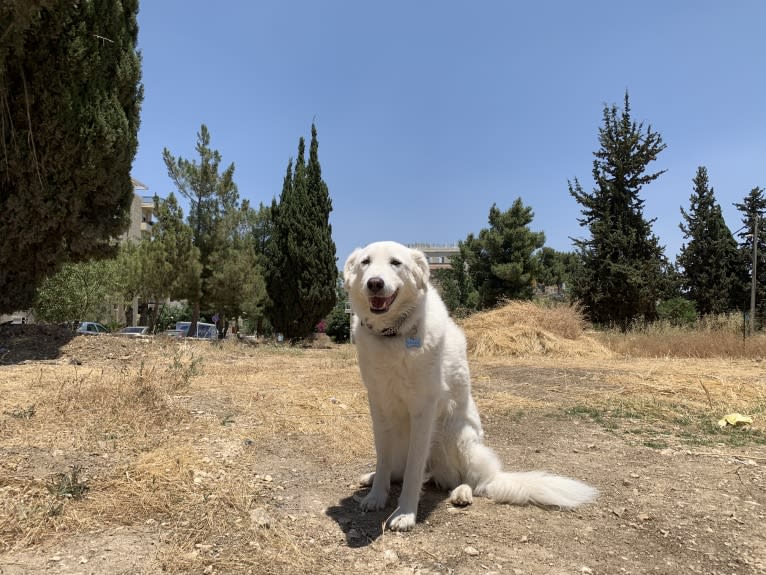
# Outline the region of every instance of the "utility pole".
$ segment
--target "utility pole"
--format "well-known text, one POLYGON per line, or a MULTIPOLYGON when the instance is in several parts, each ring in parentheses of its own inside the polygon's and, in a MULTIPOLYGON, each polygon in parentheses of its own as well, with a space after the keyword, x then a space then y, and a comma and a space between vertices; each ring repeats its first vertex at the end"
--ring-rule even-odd
POLYGON ((756 295, 757 262, 758 231, 759 214, 756 210, 753 215, 753 242, 752 265, 751 291, 750 312, 750 332, 751 336, 755 334, 756 295))

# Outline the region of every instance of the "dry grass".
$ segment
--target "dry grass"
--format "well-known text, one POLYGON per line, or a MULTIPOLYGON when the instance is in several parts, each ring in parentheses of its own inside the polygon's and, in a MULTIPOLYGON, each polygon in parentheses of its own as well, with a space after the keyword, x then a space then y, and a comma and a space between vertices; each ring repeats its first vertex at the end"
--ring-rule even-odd
POLYGON ((595 340, 584 333, 586 325, 581 311, 578 307, 569 305, 541 306, 535 303, 526 301, 512 301, 492 310, 475 314, 460 322, 468 341, 468 353, 472 357, 547 355, 559 357, 609 355, 608 351, 595 340))
POLYGON ((678 357, 701 358, 746 358, 757 359, 766 357, 766 336, 762 334, 745 339, 741 336, 727 332, 718 333, 690 332, 680 330, 676 332, 669 331, 657 334, 608 332, 598 335, 598 339, 604 343, 607 348, 617 354, 634 357, 678 357))
POLYGON ((614 352, 620 355, 635 357, 670 357, 766 359, 766 333, 761 332, 753 336, 744 337, 743 317, 739 314, 723 314, 702 318, 694 327, 679 327, 660 321, 645 325, 638 325, 626 333, 610 330, 598 333, 598 339, 614 352))
POLYGON ((365 393, 359 383, 353 347, 335 348, 330 351, 266 346, 257 349, 226 341, 223 345, 164 341, 123 343, 105 339, 75 339, 65 354, 83 359, 82 367, 65 361, 0 368, 12 375, 2 380, 0 432, 0 553, 27 548, 76 534, 130 526, 160 527, 165 536, 156 561, 168 573, 200 572, 213 561, 221 572, 297 572, 313 569, 320 554, 311 546, 298 549, 287 519, 270 521, 267 527, 253 515, 271 507, 282 491, 270 475, 280 457, 266 454, 290 443, 296 457, 329 466, 370 455, 372 447, 365 393), (80 500, 49 488, 51 482, 82 468, 77 481, 88 490, 80 500))
MULTIPOLYGON (((354 562, 327 563, 338 544, 336 533, 321 534, 317 517, 306 512, 315 503, 290 499, 285 493, 300 493, 323 479, 333 482, 333 493, 343 492, 362 462, 371 462, 373 450, 366 398, 352 346, 317 349, 244 345, 235 341, 216 344, 158 340, 127 342, 111 338, 76 338, 64 347, 61 359, 0 367, 0 555, 17 552, 112 529, 151 531, 149 552, 159 570, 169 573, 202 572, 214 564, 217 573, 273 573, 354 570, 354 562), (50 489, 52 483, 66 479, 62 490, 50 489)), ((758 359, 723 359, 686 352, 649 358, 641 352, 657 334, 633 334, 635 347, 617 348, 615 334, 601 334, 612 352, 587 333, 579 310, 567 307, 542 308, 529 303, 512 303, 465 320, 478 403, 485 418, 514 418, 516 414, 549 413, 568 418, 586 417, 610 428, 615 425, 659 446, 693 436, 699 445, 729 441, 729 436, 759 443, 766 435, 766 377, 758 359), (725 435, 713 423, 730 410, 756 416, 750 432, 725 435), (530 384, 515 379, 498 383, 487 373, 504 368, 526 371, 530 384), (563 386, 550 378, 563 372, 563 386)), ((714 342, 721 334, 706 334, 714 342)))
POLYGON ((495 309, 474 314, 460 323, 467 335, 469 355, 475 358, 544 356, 559 357, 607 357, 611 354, 628 357, 673 358, 727 358, 766 359, 766 332, 745 338, 743 334, 743 320, 741 314, 724 314, 702 318, 694 327, 679 327, 660 321, 649 324, 636 324, 628 333, 617 330, 590 331, 581 310, 576 306, 562 304, 549 306, 527 301, 510 301, 495 309))
MULTIPOLYGON (((49 529, 58 532, 67 531, 72 526, 68 512, 72 498, 45 488, 55 477, 64 477, 83 467, 88 467, 87 475, 79 480, 88 483, 101 480, 115 472, 111 460, 118 455, 118 459, 153 450, 167 439, 167 426, 177 424, 182 416, 168 398, 168 390, 177 388, 180 382, 172 366, 147 369, 142 359, 134 370, 124 365, 116 368, 65 366, 28 367, 15 381, 4 381, 7 394, 2 405, 34 405, 34 417, 5 419, 0 428, 0 446, 6 454, 6 465, 17 470, 13 477, 0 476, 0 488, 6 494, 0 515, 0 542, 17 547, 37 543, 49 529)), ((87 526, 88 520, 78 513, 75 524, 87 526)), ((119 494, 109 493, 112 498, 119 494)))
MULTIPOLYGON (((476 314, 463 321, 471 357, 495 366, 528 364, 531 369, 551 364, 573 370, 602 372, 595 378, 599 383, 591 389, 578 385, 570 398, 566 392, 556 398, 569 404, 568 409, 593 416, 600 421, 640 420, 638 427, 649 431, 654 424, 665 433, 670 429, 695 436, 694 441, 766 442, 766 376, 762 372, 762 363, 766 356, 766 333, 742 339, 742 317, 735 314, 706 318, 693 329, 675 327, 661 322, 640 326, 626 334, 616 331, 586 332, 586 324, 579 308, 563 305, 550 307, 528 302, 509 302, 494 310, 476 314), (715 423, 725 414, 737 411, 757 416, 750 436, 722 435, 715 423), (714 363, 697 361, 710 358, 714 363)), ((478 401, 483 410, 496 410, 506 413, 533 408, 536 401, 499 392, 478 401)))

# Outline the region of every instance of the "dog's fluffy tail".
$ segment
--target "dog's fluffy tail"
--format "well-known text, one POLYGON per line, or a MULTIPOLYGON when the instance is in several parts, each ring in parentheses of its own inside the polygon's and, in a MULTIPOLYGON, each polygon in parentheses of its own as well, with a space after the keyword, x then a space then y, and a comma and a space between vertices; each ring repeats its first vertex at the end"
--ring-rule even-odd
POLYGON ((598 490, 580 481, 540 471, 518 472, 505 472, 501 470, 501 464, 493 451, 482 443, 476 442, 471 446, 468 464, 469 468, 469 483, 473 483, 475 495, 487 497, 497 502, 521 505, 530 504, 545 506, 552 506, 569 509, 590 502, 598 496, 598 490))
POLYGON ((580 481, 539 471, 529 472, 500 472, 484 485, 482 491, 491 499, 499 503, 526 504, 530 503, 538 505, 559 507, 568 509, 590 502, 598 496, 598 490, 580 481))

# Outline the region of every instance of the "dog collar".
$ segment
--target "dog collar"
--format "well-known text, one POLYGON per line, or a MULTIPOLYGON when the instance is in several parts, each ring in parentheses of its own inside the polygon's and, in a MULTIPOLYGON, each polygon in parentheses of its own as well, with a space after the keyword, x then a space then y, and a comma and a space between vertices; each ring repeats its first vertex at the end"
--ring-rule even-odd
MULTIPOLYGON (((383 337, 395 337, 401 335, 401 329, 410 314, 406 313, 399 317, 399 318, 393 325, 380 330, 376 329, 369 321, 365 321, 365 326, 374 333, 383 337)), ((414 326, 408 333, 413 334, 417 332, 417 326, 414 326)))
POLYGON ((406 319, 406 316, 403 316, 395 325, 379 330, 375 328, 369 323, 365 323, 365 326, 371 331, 377 335, 384 337, 395 337, 400 335, 400 329, 406 319))
MULTIPOLYGON (((379 331, 374 329, 368 322, 364 325, 374 333, 380 336, 389 338, 401 335, 400 329, 407 317, 405 314, 396 325, 389 327, 379 331)), ((418 326, 414 325, 409 330, 405 339, 405 346, 408 348, 419 348, 422 346, 422 342, 418 334, 418 326)))
POLYGON ((402 326, 406 321, 409 315, 409 312, 402 314, 394 324, 381 330, 376 329, 366 318, 364 325, 372 332, 383 337, 395 337, 400 335, 400 330, 402 326))

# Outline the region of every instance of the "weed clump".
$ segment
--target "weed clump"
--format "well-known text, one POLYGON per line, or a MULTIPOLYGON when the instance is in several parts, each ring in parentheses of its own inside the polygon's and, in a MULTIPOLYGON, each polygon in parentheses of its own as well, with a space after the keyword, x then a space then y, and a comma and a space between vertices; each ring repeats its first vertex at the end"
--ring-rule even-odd
POLYGON ((81 475, 82 468, 78 465, 73 465, 68 472, 58 473, 46 482, 46 488, 50 494, 58 498, 62 498, 81 499, 87 492, 89 488, 86 482, 81 479, 81 475))

